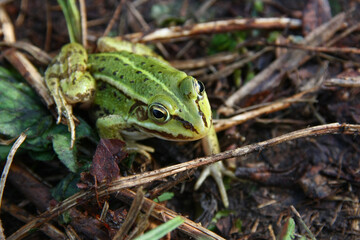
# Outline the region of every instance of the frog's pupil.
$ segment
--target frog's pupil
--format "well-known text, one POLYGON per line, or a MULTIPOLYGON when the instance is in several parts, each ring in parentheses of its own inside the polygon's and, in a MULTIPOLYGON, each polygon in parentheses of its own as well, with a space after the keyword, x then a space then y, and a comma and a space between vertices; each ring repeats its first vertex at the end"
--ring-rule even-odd
POLYGON ((155 109, 153 109, 153 116, 156 118, 160 119, 164 117, 164 113, 162 111, 155 109))
POLYGON ((202 94, 204 92, 205 88, 204 84, 200 81, 198 81, 199 93, 200 94, 202 94))

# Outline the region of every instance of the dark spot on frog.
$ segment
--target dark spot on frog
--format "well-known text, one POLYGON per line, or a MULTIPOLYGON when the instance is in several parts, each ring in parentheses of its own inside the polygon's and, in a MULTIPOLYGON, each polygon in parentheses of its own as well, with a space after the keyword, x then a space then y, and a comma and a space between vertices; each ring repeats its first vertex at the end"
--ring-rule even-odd
POLYGON ((199 104, 199 99, 198 99, 196 100, 195 101, 195 102, 199 111, 198 112, 198 113, 201 117, 205 127, 208 127, 208 124, 207 123, 205 114, 202 112, 199 104))
POLYGON ((110 115, 110 111, 108 109, 104 108, 102 110, 106 115, 110 115))
POLYGON ((181 108, 180 110, 179 108, 179 112, 182 112, 181 108))
POLYGON ((100 56, 95 56, 94 58, 96 61, 99 57, 100 56))
POLYGON ((154 67, 153 63, 151 66, 150 64, 150 67, 154 67))
POLYGON ((144 65, 145 63, 146 62, 141 62, 141 65, 144 65))
POLYGON ((136 74, 141 74, 142 72, 141 71, 137 71, 136 74))
POLYGON ((190 131, 197 133, 198 135, 198 132, 191 123, 176 115, 172 115, 172 119, 176 120, 177 121, 181 122, 184 128, 187 129, 192 130, 190 131))
POLYGON ((82 50, 79 51, 79 52, 82 56, 84 54, 82 50))
POLYGON ((78 78, 74 77, 71 82, 72 82, 72 85, 75 85, 75 82, 78 80, 76 79, 78 78))
POLYGON ((105 90, 107 87, 105 83, 101 82, 99 85, 98 89, 101 90, 105 90))
POLYGON ((136 116, 138 121, 144 121, 148 119, 148 115, 146 109, 143 107, 137 107, 136 110, 136 116))
POLYGON ((131 79, 130 83, 134 83, 136 81, 132 80, 131 79))
POLYGON ((124 75, 121 75, 120 78, 123 79, 124 77, 124 75))
POLYGON ((113 94, 114 97, 117 97, 117 92, 114 91, 113 94))
POLYGON ((101 67, 103 68, 98 68, 99 73, 100 72, 104 71, 105 67, 101 67))
POLYGON ((158 71, 159 74, 162 74, 162 71, 158 71))
POLYGON ((116 56, 115 61, 119 61, 121 60, 117 57, 116 56))
POLYGON ((146 78, 143 80, 145 82, 149 80, 150 79, 146 78))
POLYGON ((106 61, 107 61, 105 57, 103 57, 99 60, 103 62, 106 61))
POLYGON ((128 66, 130 64, 125 63, 124 66, 128 66))
POLYGON ((118 72, 119 71, 114 71, 113 74, 113 76, 117 76, 116 75, 118 72))

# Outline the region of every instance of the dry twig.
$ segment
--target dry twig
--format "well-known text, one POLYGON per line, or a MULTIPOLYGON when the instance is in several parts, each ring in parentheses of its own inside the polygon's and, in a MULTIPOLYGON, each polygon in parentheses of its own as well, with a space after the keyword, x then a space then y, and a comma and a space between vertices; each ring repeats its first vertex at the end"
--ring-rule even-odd
MULTIPOLYGON (((328 134, 359 134, 360 130, 360 125, 332 123, 308 128, 296 131, 265 141, 230 150, 206 157, 199 158, 191 161, 175 165, 152 171, 125 177, 122 177, 113 181, 108 184, 100 184, 96 190, 97 196, 102 197, 119 191, 128 188, 145 184, 152 181, 161 179, 190 169, 196 168, 229 158, 243 156, 256 151, 260 151, 265 148, 270 147, 285 142, 301 138, 312 136, 316 136, 328 134)), ((19 229, 7 239, 10 240, 19 239, 27 233, 29 229, 39 227, 45 222, 74 207, 83 202, 87 202, 95 198, 95 191, 91 189, 90 191, 82 192, 76 194, 60 203, 53 208, 41 214, 35 219, 19 229)))
POLYGON ((164 42, 169 41, 174 41, 177 39, 182 39, 188 37, 204 34, 213 34, 217 33, 226 32, 236 31, 248 29, 262 29, 285 28, 291 28, 289 29, 299 28, 301 25, 301 20, 297 19, 285 18, 258 18, 254 19, 236 19, 216 21, 204 23, 195 24, 191 26, 180 27, 178 26, 168 28, 158 29, 150 33, 146 34, 140 32, 126 35, 122 38, 136 42, 141 42, 160 41, 164 42))

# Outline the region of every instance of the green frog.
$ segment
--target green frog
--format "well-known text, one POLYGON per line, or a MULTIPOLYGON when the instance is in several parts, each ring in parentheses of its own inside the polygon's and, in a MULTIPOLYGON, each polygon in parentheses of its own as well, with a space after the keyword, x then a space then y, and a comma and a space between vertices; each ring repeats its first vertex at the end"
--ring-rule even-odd
MULTIPOLYGON (((137 144, 136 140, 152 137, 175 141, 192 141, 205 138, 204 143, 208 154, 220 152, 216 133, 213 127, 211 109, 203 83, 175 68, 145 45, 126 42, 107 37, 98 39, 98 47, 99 53, 88 54, 81 44, 73 43, 65 45, 54 59, 45 72, 45 81, 54 99, 57 109, 59 123, 64 115, 66 119, 71 133, 71 147, 75 141, 75 118, 72 111, 72 104, 79 103, 90 103, 92 107, 96 121, 96 127, 101 138, 110 139, 120 139, 125 141, 129 150, 139 152, 149 157, 152 148, 137 144)), ((197 189, 208 175, 212 175, 218 184, 224 205, 228 207, 228 201, 222 178, 223 174, 232 175, 220 162, 206 167, 196 185, 197 189)))

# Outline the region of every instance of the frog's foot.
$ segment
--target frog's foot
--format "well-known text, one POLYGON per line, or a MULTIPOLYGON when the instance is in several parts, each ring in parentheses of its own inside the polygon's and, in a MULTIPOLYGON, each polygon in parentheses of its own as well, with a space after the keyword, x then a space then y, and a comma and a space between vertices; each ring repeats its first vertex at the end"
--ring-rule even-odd
POLYGON ((150 153, 153 153, 155 151, 154 148, 144 145, 136 143, 137 142, 127 142, 126 144, 125 151, 134 153, 138 153, 144 156, 148 159, 151 159, 151 157, 150 153))
POLYGON ((63 94, 58 85, 58 81, 56 79, 54 82, 56 86, 53 87, 52 92, 51 90, 56 105, 58 117, 57 118, 57 123, 58 125, 61 121, 63 116, 66 118, 68 127, 71 134, 71 146, 69 147, 73 148, 75 141, 76 138, 75 123, 77 120, 73 114, 72 107, 66 100, 63 94))
POLYGON ((215 180, 219 190, 223 203, 226 208, 228 208, 229 204, 229 203, 226 191, 223 180, 223 176, 225 176, 225 175, 230 177, 235 178, 235 176, 233 172, 229 170, 227 170, 221 161, 215 163, 205 167, 202 172, 195 185, 195 190, 199 189, 202 184, 209 175, 211 175, 214 179, 215 180))

